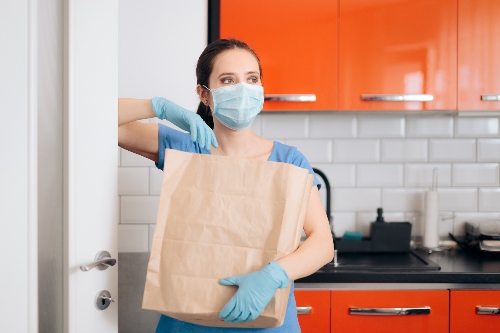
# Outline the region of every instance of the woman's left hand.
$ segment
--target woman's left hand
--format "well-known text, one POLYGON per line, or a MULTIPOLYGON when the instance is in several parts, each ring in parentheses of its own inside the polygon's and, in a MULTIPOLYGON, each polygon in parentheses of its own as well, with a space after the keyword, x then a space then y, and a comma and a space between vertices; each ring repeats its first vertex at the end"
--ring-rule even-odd
POLYGON ((239 287, 236 293, 223 308, 219 314, 219 318, 224 319, 225 322, 231 322, 235 323, 252 321, 257 318, 274 295, 277 289, 287 287, 289 283, 289 276, 282 266, 276 262, 271 262, 260 270, 252 273, 221 279, 219 283, 226 286, 237 285, 239 287))

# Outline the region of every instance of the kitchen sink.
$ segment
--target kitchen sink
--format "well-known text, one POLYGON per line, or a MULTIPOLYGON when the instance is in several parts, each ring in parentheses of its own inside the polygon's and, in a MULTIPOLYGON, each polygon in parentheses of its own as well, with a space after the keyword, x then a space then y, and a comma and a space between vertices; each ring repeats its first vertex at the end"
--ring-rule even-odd
POLYGON ((440 266, 425 257, 425 259, 414 251, 408 251, 410 252, 392 253, 343 253, 337 254, 337 265, 333 262, 329 263, 319 270, 324 272, 329 271, 359 270, 382 271, 404 271, 439 270, 440 266))

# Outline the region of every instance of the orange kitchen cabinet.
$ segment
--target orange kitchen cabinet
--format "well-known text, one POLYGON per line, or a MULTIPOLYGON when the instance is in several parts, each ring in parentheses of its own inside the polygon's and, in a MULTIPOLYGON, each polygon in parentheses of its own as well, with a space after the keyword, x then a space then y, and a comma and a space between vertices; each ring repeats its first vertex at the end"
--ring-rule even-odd
MULTIPOLYGON (((448 332, 449 326, 449 290, 360 290, 350 291, 331 291, 331 332, 378 332, 389 333, 393 332, 418 333, 431 333, 448 332), (430 307, 429 314, 399 315, 374 315, 378 312, 396 308, 416 308, 430 307)), ((413 310, 420 312, 427 310, 413 310)))
POLYGON ((244 41, 255 50, 261 61, 266 99, 263 110, 284 110, 288 111, 299 110, 337 110, 338 79, 337 66, 337 24, 338 2, 330 0, 305 1, 301 0, 220 0, 220 38, 235 38, 244 41), (300 99, 302 95, 308 95, 303 98, 310 99, 314 94, 315 102, 285 101, 289 99, 300 99))
POLYGON ((295 289, 294 292, 297 308, 298 318, 302 333, 330 333, 330 290, 299 290, 295 289))
POLYGON ((479 332, 483 333, 496 332, 500 332, 500 316, 497 314, 480 314, 480 308, 490 308, 498 313, 500 306, 500 290, 450 290, 450 333, 471 332, 479 332))
POLYGON ((340 0, 339 16, 339 110, 457 110, 457 0, 340 0), (431 95, 434 99, 428 103, 417 100, 428 99, 431 95))
POLYGON ((500 110, 500 0, 458 0, 458 110, 500 110))

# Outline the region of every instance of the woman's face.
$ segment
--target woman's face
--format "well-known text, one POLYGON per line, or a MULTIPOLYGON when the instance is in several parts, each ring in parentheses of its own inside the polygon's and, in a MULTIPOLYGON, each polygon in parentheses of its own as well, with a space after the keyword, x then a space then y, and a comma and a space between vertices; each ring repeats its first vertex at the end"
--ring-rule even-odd
MULTIPOLYGON (((209 79, 209 84, 208 88, 215 89, 228 85, 232 85, 243 82, 250 84, 262 86, 260 78, 259 64, 253 54, 243 49, 232 49, 222 53, 216 57, 213 66, 209 79)), ((212 110, 214 105, 211 94, 209 94, 205 89, 206 97, 212 110)))

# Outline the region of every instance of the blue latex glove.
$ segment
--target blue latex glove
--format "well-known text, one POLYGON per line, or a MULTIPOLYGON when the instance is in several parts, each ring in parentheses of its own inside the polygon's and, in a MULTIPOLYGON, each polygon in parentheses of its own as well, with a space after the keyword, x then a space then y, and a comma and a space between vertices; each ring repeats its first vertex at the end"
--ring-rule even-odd
POLYGON ((190 133, 193 142, 197 141, 201 147, 210 150, 211 143, 215 147, 219 147, 215 136, 212 130, 202 119, 198 114, 191 112, 172 102, 162 97, 153 97, 151 100, 153 110, 156 116, 160 119, 165 119, 180 128, 190 133))
POLYGON ((225 286, 238 285, 239 287, 236 293, 223 308, 219 314, 219 318, 224 319, 225 322, 231 322, 235 323, 242 322, 247 322, 256 319, 264 309, 274 295, 277 289, 287 287, 289 283, 289 276, 281 265, 276 262, 271 262, 260 270, 252 273, 221 279, 220 284, 225 286))

